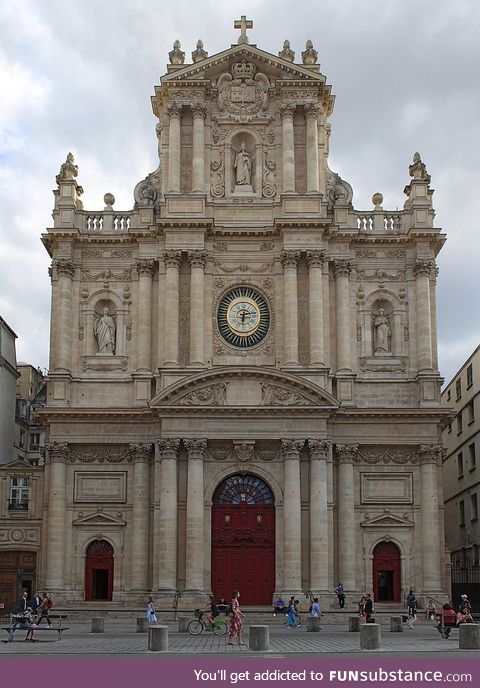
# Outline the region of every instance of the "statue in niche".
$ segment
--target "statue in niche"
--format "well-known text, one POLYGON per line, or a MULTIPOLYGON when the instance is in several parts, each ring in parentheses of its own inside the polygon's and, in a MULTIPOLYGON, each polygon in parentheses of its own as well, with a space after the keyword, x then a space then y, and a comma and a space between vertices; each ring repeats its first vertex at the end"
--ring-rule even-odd
POLYGON ((385 316, 384 309, 380 308, 374 320, 374 353, 388 353, 391 349, 391 330, 388 318, 385 316))
POLYGON ((240 151, 236 155, 234 165, 236 176, 236 185, 251 185, 251 154, 248 153, 244 142, 242 142, 240 151))
POLYGON ((97 341, 98 349, 98 353, 107 354, 115 354, 115 337, 116 327, 113 317, 109 314, 108 307, 103 307, 103 315, 97 317, 94 322, 94 334, 97 341))

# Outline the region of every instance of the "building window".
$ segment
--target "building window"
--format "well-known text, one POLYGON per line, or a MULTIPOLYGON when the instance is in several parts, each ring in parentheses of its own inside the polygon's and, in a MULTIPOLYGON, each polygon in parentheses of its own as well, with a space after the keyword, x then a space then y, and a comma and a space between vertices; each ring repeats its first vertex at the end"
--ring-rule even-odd
POLYGON ((451 389, 449 388, 447 392, 447 401, 450 401, 451 399, 451 389))
POLYGON ((448 431, 449 433, 452 432, 452 425, 451 421, 448 425, 448 431))
POLYGON ((467 368, 466 372, 467 378, 467 388, 471 387, 473 384, 473 368, 471 363, 467 368))
POLYGON ((475 443, 471 443, 468 447, 469 455, 469 470, 471 471, 475 469, 476 467, 476 456, 475 443))
POLYGON ((458 378, 455 384, 456 388, 456 398, 457 402, 461 397, 462 395, 461 382, 461 378, 458 378))
POLYGON ((467 408, 467 413, 468 423, 469 425, 474 422, 475 418, 474 407, 474 401, 473 399, 468 403, 467 408))
POLYGON ((461 526, 465 526, 465 504, 463 499, 459 503, 459 525, 461 526))
POLYGON ((40 443, 40 434, 38 433, 32 433, 30 437, 30 450, 34 451, 39 449, 40 443))
POLYGON ((478 519, 478 506, 477 493, 470 494, 471 519, 471 521, 479 520, 478 519))
POLYGON ((457 416, 457 434, 458 434, 462 433, 463 429, 463 422, 462 411, 460 411, 457 416))
POLYGON ((9 510, 28 510, 29 486, 29 479, 26 477, 12 477, 10 480, 10 489, 9 510))
POLYGON ((464 469, 463 452, 459 452, 457 456, 457 472, 458 478, 459 478, 463 477, 464 473, 464 469))
POLYGON ((25 430, 21 429, 20 428, 19 447, 23 449, 25 445, 25 430))

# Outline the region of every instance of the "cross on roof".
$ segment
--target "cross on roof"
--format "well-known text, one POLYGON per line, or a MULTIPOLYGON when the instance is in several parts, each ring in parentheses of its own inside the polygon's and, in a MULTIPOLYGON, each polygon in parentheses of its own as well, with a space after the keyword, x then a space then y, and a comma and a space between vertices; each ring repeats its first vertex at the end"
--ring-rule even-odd
POLYGON ((237 42, 239 44, 250 43, 245 30, 253 28, 253 20, 246 20, 246 16, 242 15, 240 20, 234 20, 234 28, 242 30, 237 42))

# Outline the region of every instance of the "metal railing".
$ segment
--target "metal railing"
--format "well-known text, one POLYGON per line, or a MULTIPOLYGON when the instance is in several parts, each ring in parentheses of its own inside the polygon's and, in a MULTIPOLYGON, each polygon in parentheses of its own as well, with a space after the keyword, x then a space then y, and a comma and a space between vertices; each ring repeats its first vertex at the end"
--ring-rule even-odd
POLYGON ((8 510, 11 511, 24 511, 28 510, 28 506, 29 502, 28 499, 24 499, 18 500, 19 499, 15 499, 11 500, 8 500, 8 510))

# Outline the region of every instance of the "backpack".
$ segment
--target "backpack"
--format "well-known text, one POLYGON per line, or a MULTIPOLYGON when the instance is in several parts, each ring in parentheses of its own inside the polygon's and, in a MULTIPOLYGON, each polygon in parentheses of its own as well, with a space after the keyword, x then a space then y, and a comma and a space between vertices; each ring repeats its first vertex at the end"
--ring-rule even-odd
POLYGON ((233 609, 232 607, 232 603, 228 603, 226 607, 225 615, 226 614, 228 616, 232 613, 233 609))

